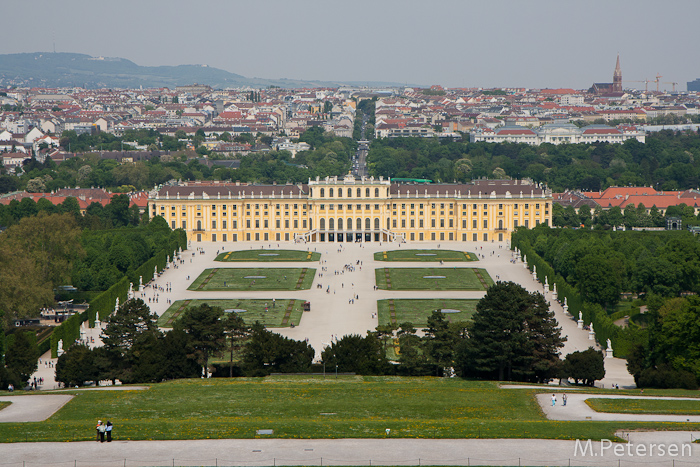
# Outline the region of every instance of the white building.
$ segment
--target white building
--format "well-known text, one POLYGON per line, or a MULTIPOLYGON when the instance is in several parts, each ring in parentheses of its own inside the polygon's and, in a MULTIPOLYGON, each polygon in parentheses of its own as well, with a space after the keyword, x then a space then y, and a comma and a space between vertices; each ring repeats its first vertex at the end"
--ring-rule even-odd
POLYGON ((645 143, 645 132, 632 125, 622 125, 615 127, 603 125, 591 125, 580 128, 570 123, 555 123, 541 126, 533 129, 523 128, 519 126, 509 125, 493 129, 489 128, 475 128, 470 134, 470 142, 485 142, 502 143, 506 142, 517 143, 523 143, 536 146, 544 143, 559 144, 593 143, 598 142, 621 143, 629 139, 637 139, 640 143, 645 143))

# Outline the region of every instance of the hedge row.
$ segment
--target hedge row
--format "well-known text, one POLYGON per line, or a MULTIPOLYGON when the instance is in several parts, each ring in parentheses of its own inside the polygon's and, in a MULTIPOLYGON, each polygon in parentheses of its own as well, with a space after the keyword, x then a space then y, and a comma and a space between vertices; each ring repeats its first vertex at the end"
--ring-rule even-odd
POLYGON ((623 329, 616 325, 604 309, 599 305, 583 301, 578 290, 567 282, 563 277, 555 273, 551 265, 536 253, 528 240, 516 232, 512 236, 512 248, 518 248, 525 257, 528 267, 532 271, 534 267, 538 278, 543 284, 546 277, 551 290, 556 282, 558 299, 563 303, 566 297, 569 312, 578 320, 579 311, 585 324, 592 323, 597 341, 602 343, 606 346, 607 339, 610 339, 613 349, 614 355, 624 358, 635 342, 637 332, 630 328, 623 329))
POLYGON ((73 315, 54 330, 50 339, 46 339, 40 347, 42 354, 51 349, 52 359, 57 357, 58 342, 62 339, 65 350, 80 337, 80 326, 85 321, 89 321, 89 326, 94 327, 97 316, 103 322, 114 310, 117 297, 122 305, 128 299, 129 284, 133 283, 134 290, 138 292, 139 284, 139 277, 142 277, 144 285, 153 279, 156 267, 160 271, 164 270, 169 256, 172 261, 179 248, 186 249, 186 236, 185 231, 176 231, 177 237, 172 239, 165 247, 144 263, 129 276, 125 276, 120 280, 91 301, 88 309, 82 313, 73 315))

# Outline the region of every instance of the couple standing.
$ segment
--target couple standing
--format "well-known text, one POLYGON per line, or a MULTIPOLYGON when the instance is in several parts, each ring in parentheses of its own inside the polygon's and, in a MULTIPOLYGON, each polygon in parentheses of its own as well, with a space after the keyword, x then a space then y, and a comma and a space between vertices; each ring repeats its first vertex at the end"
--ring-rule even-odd
POLYGON ((112 442, 112 430, 113 424, 108 420, 106 424, 99 420, 96 427, 97 437, 97 441, 101 442, 105 442, 105 434, 108 442, 112 442))

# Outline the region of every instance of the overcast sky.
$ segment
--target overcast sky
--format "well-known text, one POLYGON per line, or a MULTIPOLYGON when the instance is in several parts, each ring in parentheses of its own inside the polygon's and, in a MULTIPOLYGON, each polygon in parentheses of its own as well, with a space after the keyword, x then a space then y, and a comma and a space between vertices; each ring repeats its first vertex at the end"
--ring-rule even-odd
MULTIPOLYGON (((0 53, 39 52, 55 51, 124 58, 143 66, 193 64, 206 64, 248 77, 348 81, 385 81, 454 87, 562 87, 587 88, 594 82, 611 82, 617 53, 620 53, 624 81, 651 79, 661 73, 663 81, 681 83, 678 89, 685 90, 686 82, 700 77, 700 53, 699 0, 429 0, 250 0, 122 0, 118 1, 52 0, 3 0, 0 53)), ((625 82, 625 86, 643 88, 643 83, 625 82)))

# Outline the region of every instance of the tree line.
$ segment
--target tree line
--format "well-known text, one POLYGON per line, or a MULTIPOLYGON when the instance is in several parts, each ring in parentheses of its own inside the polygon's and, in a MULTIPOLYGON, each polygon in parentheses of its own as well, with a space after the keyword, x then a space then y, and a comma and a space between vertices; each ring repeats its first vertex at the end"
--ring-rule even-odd
POLYGON ((639 387, 677 387, 696 389, 700 380, 700 350, 696 323, 700 317, 700 300, 697 295, 700 290, 700 241, 688 231, 667 231, 655 232, 553 229, 543 225, 531 230, 520 229, 513 235, 513 244, 527 252, 529 264, 536 256, 546 262, 537 266, 538 275, 546 268, 550 268, 552 283, 557 276, 566 282, 558 282, 561 297, 565 289, 574 314, 580 307, 586 321, 592 321, 601 342, 607 337, 612 338, 616 354, 628 358, 628 368, 639 387), (638 295, 638 300, 620 304, 623 292, 638 295), (616 322, 626 316, 628 327, 620 327, 616 322), (568 292, 572 286, 576 296, 568 292))
POLYGON ((371 176, 429 179, 444 182, 458 181, 465 182, 482 177, 491 178, 505 176, 518 179, 528 178, 545 183, 556 192, 574 189, 597 191, 612 186, 652 186, 660 190, 681 190, 700 187, 700 135, 696 132, 675 133, 669 130, 648 134, 644 144, 632 139, 621 144, 593 143, 530 146, 526 144, 477 142, 440 140, 436 138, 386 138, 373 141, 368 157, 368 165, 371 176))
MULTIPOLYGON (((39 316, 40 308, 53 306, 58 295, 57 288, 64 285, 73 285, 81 292, 95 292, 105 290, 126 275, 133 275, 135 270, 180 233, 171 230, 164 218, 157 217, 150 221, 142 219, 137 207, 131 208, 128 195, 115 195, 105 207, 96 202, 89 206, 85 215, 81 215, 76 198, 69 198, 57 207, 44 199, 36 203, 28 198, 0 206, 0 220, 8 227, 0 238, 0 262, 6 266, 0 269, 0 310, 5 310, 5 327, 14 319, 39 316)), ((132 282, 139 279, 131 276, 132 282)))
POLYGON ((552 224, 557 227, 580 227, 609 229, 613 227, 625 227, 626 229, 652 227, 666 227, 668 217, 675 217, 680 218, 684 226, 700 224, 700 214, 695 216, 695 209, 683 203, 676 206, 669 206, 663 214, 657 207, 653 205, 649 210, 642 202, 636 206, 632 203, 621 209, 618 205, 606 210, 599 206, 592 209, 587 205, 583 205, 576 211, 572 205, 564 207, 558 203, 553 203, 552 224))

